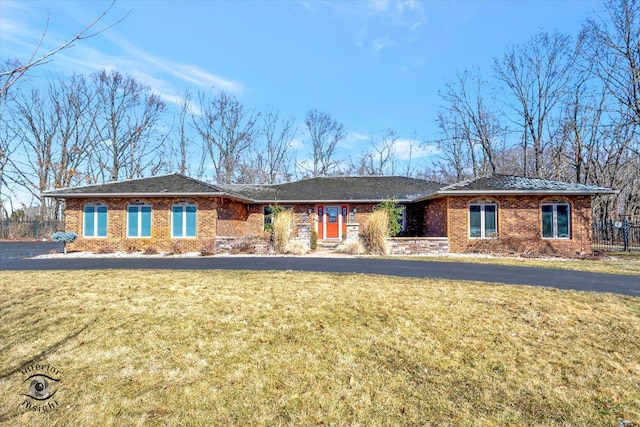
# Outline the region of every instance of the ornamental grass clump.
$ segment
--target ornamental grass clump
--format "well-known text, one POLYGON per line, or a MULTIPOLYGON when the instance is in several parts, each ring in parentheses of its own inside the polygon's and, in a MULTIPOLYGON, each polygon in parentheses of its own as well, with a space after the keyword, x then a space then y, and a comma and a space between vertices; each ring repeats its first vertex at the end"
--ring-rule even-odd
POLYGON ((291 239, 293 219, 293 213, 289 210, 283 210, 274 215, 272 228, 274 248, 275 252, 280 253, 285 253, 288 245, 291 239))
POLYGON ((379 254, 387 254, 388 252, 387 239, 390 234, 388 211, 381 209, 374 211, 370 218, 369 222, 364 226, 361 235, 365 249, 370 253, 379 254))

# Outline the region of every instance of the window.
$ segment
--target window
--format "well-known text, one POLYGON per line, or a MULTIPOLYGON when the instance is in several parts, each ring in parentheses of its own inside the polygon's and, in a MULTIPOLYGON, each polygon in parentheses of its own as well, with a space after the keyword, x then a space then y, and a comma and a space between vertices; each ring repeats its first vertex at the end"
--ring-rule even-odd
POLYGON ((84 214, 84 227, 83 231, 84 237, 107 237, 107 207, 103 205, 86 205, 83 210, 84 214))
POLYGON ((172 222, 171 237, 196 237, 196 206, 191 204, 181 204, 172 206, 172 222))
POLYGON ((151 212, 152 210, 150 205, 129 205, 127 209, 127 237, 151 237, 151 212))
POLYGON ((564 203, 554 203, 550 204, 542 204, 542 238, 570 238, 570 209, 568 204, 564 203))
POLYGON ((400 207, 399 216, 400 232, 404 232, 406 229, 406 216, 407 218, 406 211, 406 206, 402 205, 398 205, 399 209, 400 207))
MULTIPOLYGON (((271 205, 267 206, 263 206, 263 227, 264 231, 272 232, 273 226, 273 210, 271 205)), ((292 210, 292 205, 286 205, 279 207, 283 210, 292 210)))
POLYGON ((273 209, 269 206, 264 206, 263 209, 263 229, 266 231, 271 231, 273 228, 273 209))
POLYGON ((471 204, 469 207, 469 220, 470 238, 480 238, 495 237, 497 234, 497 206, 494 204, 471 204))

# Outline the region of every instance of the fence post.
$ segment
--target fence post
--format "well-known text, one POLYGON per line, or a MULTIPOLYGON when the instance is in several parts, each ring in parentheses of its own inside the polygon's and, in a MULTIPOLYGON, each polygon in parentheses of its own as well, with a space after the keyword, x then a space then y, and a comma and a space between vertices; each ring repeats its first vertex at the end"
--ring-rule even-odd
POLYGON ((627 251, 629 248, 629 233, 630 225, 629 220, 625 218, 623 222, 623 237, 624 251, 627 251))

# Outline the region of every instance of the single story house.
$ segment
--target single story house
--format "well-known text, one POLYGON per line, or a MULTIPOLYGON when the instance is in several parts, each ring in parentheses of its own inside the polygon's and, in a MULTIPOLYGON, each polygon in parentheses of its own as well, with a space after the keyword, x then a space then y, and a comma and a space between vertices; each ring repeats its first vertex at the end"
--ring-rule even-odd
POLYGON ((224 185, 212 184, 175 173, 167 175, 53 190, 42 195, 64 200, 66 231, 78 233, 78 239, 68 246, 70 250, 95 251, 143 250, 150 247, 158 251, 169 251, 178 244, 182 251, 200 251, 207 247, 212 252, 248 236, 268 238, 271 207, 276 204, 293 211, 297 230, 315 230, 320 241, 336 241, 357 236, 358 227, 366 223, 375 206, 385 200, 394 199, 403 208, 402 231, 398 240, 412 242, 405 247, 422 247, 415 242, 434 240, 440 250, 457 253, 495 251, 570 254, 591 252, 592 199, 597 195, 614 193, 611 188, 505 175, 492 175, 449 185, 419 179, 391 176, 316 177, 277 185, 224 185))

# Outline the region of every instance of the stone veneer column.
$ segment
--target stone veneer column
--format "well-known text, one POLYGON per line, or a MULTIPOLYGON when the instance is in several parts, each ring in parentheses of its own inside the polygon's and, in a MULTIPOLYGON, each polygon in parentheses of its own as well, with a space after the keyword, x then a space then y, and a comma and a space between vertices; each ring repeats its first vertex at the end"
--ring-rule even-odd
POLYGON ((311 244, 311 224, 309 223, 298 223, 297 226, 297 239, 300 241, 304 242, 309 248, 311 244))
POLYGON ((346 229, 346 240, 347 242, 352 241, 357 241, 359 238, 359 223, 347 223, 346 229))

